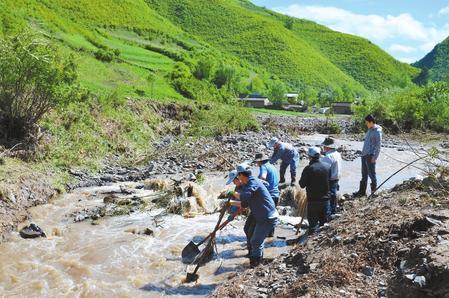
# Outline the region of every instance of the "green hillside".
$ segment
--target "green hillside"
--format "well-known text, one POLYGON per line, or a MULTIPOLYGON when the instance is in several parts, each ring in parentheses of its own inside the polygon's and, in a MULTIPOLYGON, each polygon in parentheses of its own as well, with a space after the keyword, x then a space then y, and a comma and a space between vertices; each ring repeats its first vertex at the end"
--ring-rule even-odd
POLYGON ((333 31, 312 22, 289 18, 256 6, 245 0, 22 0, 1 0, 0 5, 0 38, 7 39, 30 30, 52 44, 58 53, 75 63, 80 89, 75 92, 71 102, 58 105, 41 120, 40 124, 50 136, 51 142, 43 143, 40 158, 53 160, 57 166, 92 164, 98 167, 100 159, 114 154, 124 156, 130 160, 148 154, 148 141, 155 140, 159 133, 171 133, 174 129, 171 123, 164 120, 155 109, 154 102, 175 102, 188 106, 190 129, 183 133, 194 135, 211 135, 257 127, 251 111, 237 106, 236 97, 254 92, 267 94, 274 100, 279 100, 287 90, 306 91, 306 100, 328 104, 328 100, 348 100, 390 87, 409 85, 417 70, 397 61, 367 40, 333 31))
POLYGON ((111 0, 91 1, 69 1, 65 0, 47 1, 22 0, 18 1, 7 0, 0 3, 2 20, 1 32, 5 35, 13 33, 28 24, 64 46, 68 53, 75 54, 83 84, 96 92, 116 92, 121 95, 143 94, 158 98, 174 98, 191 97, 199 92, 206 93, 211 97, 223 102, 223 91, 220 96, 207 81, 184 80, 183 84, 174 84, 169 76, 177 62, 185 63, 193 74, 199 61, 209 59, 213 60, 212 68, 216 69, 220 63, 232 64, 240 77, 233 90, 242 93, 254 91, 266 92, 273 80, 280 78, 289 90, 305 85, 317 91, 330 89, 345 98, 364 93, 368 90, 379 90, 393 86, 404 86, 410 83, 410 79, 416 72, 413 68, 397 61, 367 40, 346 34, 342 34, 308 21, 294 19, 290 26, 286 25, 289 18, 253 5, 248 1, 226 0, 203 1, 199 0, 161 0, 115 1, 111 0), (95 59, 95 53, 105 48, 118 51, 119 55, 108 64, 95 59), (254 77, 258 77, 263 82, 259 90, 246 90, 254 77), (153 72, 154 77, 153 88, 148 88, 147 71, 153 72))
POLYGON ((378 47, 365 39, 354 36, 333 31, 325 27, 309 21, 294 19, 257 7, 246 1, 228 1, 220 0, 208 1, 209 5, 205 5, 203 1, 155 0, 147 1, 163 15, 179 25, 185 30, 228 52, 253 64, 261 67, 289 82, 300 81, 318 88, 327 87, 357 90, 362 85, 370 90, 378 90, 393 86, 404 86, 410 83, 410 78, 416 75, 417 71, 412 67, 396 60, 378 47), (290 18, 293 22, 288 25, 290 18))
POLYGON ((424 69, 428 70, 428 74, 430 79, 434 81, 438 81, 446 79, 449 77, 449 37, 442 42, 434 47, 434 49, 430 52, 423 58, 417 62, 412 65, 424 69))
POLYGON ((410 83, 410 78, 416 75, 418 71, 414 68, 406 63, 402 63, 386 53, 376 45, 365 39, 352 35, 342 33, 331 30, 326 27, 317 24, 306 20, 295 20, 293 27, 293 32, 313 46, 339 68, 359 82, 365 87, 370 90, 377 90, 393 86, 397 86, 404 87, 410 83))

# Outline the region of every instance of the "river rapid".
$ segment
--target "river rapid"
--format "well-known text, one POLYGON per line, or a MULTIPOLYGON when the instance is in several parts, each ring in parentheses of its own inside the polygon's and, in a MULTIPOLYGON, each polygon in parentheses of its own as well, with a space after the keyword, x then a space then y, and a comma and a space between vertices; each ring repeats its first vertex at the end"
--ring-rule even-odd
MULTIPOLYGON (((0 297, 121 297, 204 296, 212 292, 215 287, 239 271, 248 267, 243 229, 244 218, 235 220, 217 235, 216 257, 199 271, 200 278, 197 283, 183 284, 187 271, 194 270, 181 262, 181 250, 191 239, 198 241, 211 232, 218 218, 218 214, 200 215, 190 218, 165 213, 162 209, 150 209, 125 215, 101 218, 93 225, 91 221, 75 222, 70 214, 86 208, 103 205, 104 193, 117 191, 122 187, 137 189, 142 183, 122 183, 107 186, 77 189, 61 196, 44 205, 30 208, 30 221, 23 224, 36 223, 46 232, 48 238, 22 239, 16 231, 9 241, 0 245, 0 297), (135 233, 149 227, 155 235, 143 235, 135 233)), ((392 173, 417 157, 411 151, 394 148, 383 148, 377 167, 379 184, 392 173)), ((289 225, 279 225, 275 237, 268 240, 266 244, 265 257, 272 258, 286 252, 288 247, 282 238, 294 238, 294 230, 289 225)), ((360 158, 353 161, 344 161, 340 192, 344 193, 356 190, 360 177, 360 158)), ((214 201, 218 193, 224 189, 225 173, 209 173, 203 185, 209 202, 214 201)), ((388 188, 409 178, 422 174, 417 167, 409 167, 386 183, 384 188, 388 188)), ((315 145, 324 139, 323 135, 302 136, 302 141, 315 145)), ((354 150, 361 150, 362 142, 338 140, 342 144, 354 150)), ((138 189, 139 194, 151 196, 153 191, 138 189)), ((283 222, 298 222, 299 218, 282 218, 283 222)), ((307 162, 302 160, 299 173, 307 162)))

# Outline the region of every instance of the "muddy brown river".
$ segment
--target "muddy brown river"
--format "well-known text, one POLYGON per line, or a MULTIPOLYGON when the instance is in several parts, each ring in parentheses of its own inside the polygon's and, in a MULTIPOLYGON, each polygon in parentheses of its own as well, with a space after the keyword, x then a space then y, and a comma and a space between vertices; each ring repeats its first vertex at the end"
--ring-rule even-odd
MULTIPOLYGON (((215 287, 236 272, 246 269, 249 263, 246 258, 245 239, 242 229, 244 220, 237 220, 217 234, 216 257, 199 271, 200 278, 197 283, 183 284, 182 280, 186 275, 187 270, 193 270, 182 263, 180 257, 182 248, 192 239, 199 241, 213 229, 217 219, 217 214, 197 216, 193 218, 186 218, 176 215, 165 215, 163 210, 155 209, 118 216, 101 218, 95 226, 89 221, 75 223, 70 214, 84 208, 103 205, 103 193, 119 189, 119 183, 110 186, 80 189, 64 195, 45 205, 30 208, 31 218, 29 222, 33 222, 40 226, 47 234, 48 238, 22 239, 16 231, 9 242, 0 244, 0 297, 123 297, 204 296, 212 292, 215 287), (154 232, 153 236, 133 234, 132 231, 150 227, 154 232)), ((383 148, 378 165, 378 174, 380 182, 408 162, 416 158, 412 152, 402 151, 392 148, 383 148)), ((352 192, 358 185, 360 177, 360 158, 352 162, 344 162, 341 184, 341 192, 352 192)), ((206 199, 212 204, 216 196, 224 187, 224 174, 209 174, 204 184, 204 190, 208 194, 206 199)), ((273 237, 266 244, 265 257, 274 257, 288 250, 284 240, 273 237)), ((420 173, 419 169, 410 167, 389 181, 384 187, 390 187, 420 173)), ((276 236, 294 238, 294 231, 288 225, 282 225, 277 228, 276 236)), ((320 135, 303 137, 305 143, 318 144, 324 137, 320 135)), ((361 143, 340 141, 352 149, 361 149, 361 143)), ((299 218, 282 218, 283 221, 298 222, 299 218)), ((136 187, 137 183, 123 183, 130 188, 136 187)), ((143 194, 151 195, 151 191, 139 190, 143 194)), ((303 161, 299 170, 301 172, 305 161, 303 161)))

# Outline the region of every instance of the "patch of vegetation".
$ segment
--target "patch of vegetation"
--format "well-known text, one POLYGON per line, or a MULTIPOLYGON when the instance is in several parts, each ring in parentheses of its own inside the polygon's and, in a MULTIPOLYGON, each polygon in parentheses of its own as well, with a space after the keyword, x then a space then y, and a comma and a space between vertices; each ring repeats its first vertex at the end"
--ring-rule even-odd
POLYGON ((33 34, 28 32, 0 41, 0 138, 7 142, 14 140, 21 141, 30 135, 33 128, 48 111, 57 105, 70 101, 73 93, 69 91, 76 78, 76 73, 72 62, 61 58, 55 50, 49 43, 33 34))
POLYGON ((101 61, 106 62, 111 62, 115 57, 120 55, 120 51, 117 49, 113 51, 114 50, 108 49, 98 49, 95 53, 95 58, 101 61))
POLYGON ((357 117, 361 119, 368 114, 372 113, 379 119, 380 123, 394 131, 398 129, 410 130, 415 128, 422 129, 430 129, 438 131, 449 131, 449 84, 445 82, 435 82, 422 87, 415 86, 404 89, 394 89, 381 93, 375 93, 371 96, 364 99, 357 105, 354 108, 357 117))
POLYGON ((210 103, 202 104, 197 107, 194 114, 193 124, 189 131, 189 134, 199 136, 214 136, 231 133, 237 131, 241 132, 247 130, 258 130, 259 126, 254 116, 249 109, 242 107, 235 107, 228 105, 210 103))

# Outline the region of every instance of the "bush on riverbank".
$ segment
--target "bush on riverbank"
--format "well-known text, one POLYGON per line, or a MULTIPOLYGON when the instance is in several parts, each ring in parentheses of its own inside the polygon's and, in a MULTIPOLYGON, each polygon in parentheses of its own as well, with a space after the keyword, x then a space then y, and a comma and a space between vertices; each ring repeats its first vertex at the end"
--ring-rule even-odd
POLYGON ((382 93, 374 93, 369 97, 361 100, 360 104, 355 106, 355 114, 357 119, 362 119, 368 114, 374 114, 382 125, 393 130, 429 129, 441 132, 449 132, 449 84, 446 82, 435 82, 422 87, 415 86, 404 89, 395 89, 386 91, 382 93))
POLYGON ((47 112, 52 108, 67 101, 68 96, 73 95, 70 91, 77 75, 73 62, 69 59, 62 59, 53 45, 35 34, 26 31, 14 37, 0 40, 0 137, 5 143, 14 140, 21 141, 29 137, 34 127, 47 112))

